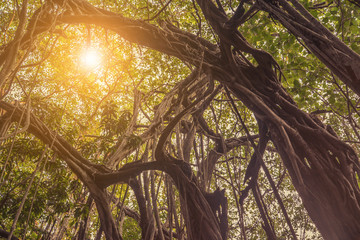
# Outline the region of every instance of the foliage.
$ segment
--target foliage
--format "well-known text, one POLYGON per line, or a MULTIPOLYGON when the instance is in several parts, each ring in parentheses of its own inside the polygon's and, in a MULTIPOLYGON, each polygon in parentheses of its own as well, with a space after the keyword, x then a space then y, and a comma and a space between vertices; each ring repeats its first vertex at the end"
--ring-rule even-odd
MULTIPOLYGON (((33 180, 13 235, 33 239, 48 236, 59 239, 80 238, 82 229, 88 238, 94 239, 105 230, 100 225, 99 205, 89 183, 70 162, 75 160, 82 163, 84 172, 97 166, 106 167, 106 174, 131 167, 131 163, 155 162, 157 147, 167 129, 182 113, 181 120, 171 129, 161 149, 174 159, 182 159, 189 165, 198 190, 202 194, 225 188, 228 208, 228 239, 264 239, 268 237, 255 197, 250 193, 241 207, 239 201, 250 181, 245 179, 252 155, 256 154, 248 134, 253 135, 253 141, 258 146, 260 133, 257 114, 238 97, 231 99, 222 81, 210 81, 199 72, 198 78, 187 85, 181 85, 190 74, 208 63, 199 66, 161 50, 163 46, 147 47, 134 41, 127 41, 116 29, 91 23, 69 24, 64 17, 47 31, 34 34, 29 42, 20 45, 7 78, 2 75, 7 65, 2 63, 1 101, 17 106, 24 112, 18 121, 13 120, 3 133, 7 117, 11 112, 4 109, 0 112, 0 137, 13 133, 14 135, 1 141, 0 218, 1 228, 10 232, 15 217, 33 175, 33 180), (82 59, 82 53, 94 48, 99 55, 96 66, 87 66, 82 59), (210 156, 217 158, 208 183, 205 177, 210 156), (25 132, 18 133, 25 126, 29 105, 31 110, 31 122, 25 132), (44 124, 41 134, 31 128, 36 120, 44 124), (206 92, 213 83, 215 89, 208 104, 206 92), (199 111, 208 129, 201 125, 201 119, 196 117, 199 111), (59 144, 58 135, 71 147, 59 144), (75 151, 89 163, 83 164, 75 151), (187 110, 198 99, 198 104, 187 110), (44 134, 49 129, 54 135, 44 134), (40 157, 46 148, 44 159, 40 157)), ((299 108, 332 127, 341 141, 346 142, 359 154, 359 97, 307 48, 303 40, 296 37, 267 12, 261 10, 238 28, 250 44, 271 54, 282 70, 282 86, 293 98, 299 108)), ((121 226, 123 239, 139 239, 145 235, 147 226, 160 239, 160 230, 168 240, 170 235, 189 240, 187 218, 191 214, 181 187, 163 165, 148 171, 140 170, 127 179, 104 187, 107 203, 117 227, 121 226), (131 185, 130 179, 137 179, 140 190, 131 185), (144 199, 144 207, 139 199, 144 199)), ((122 15, 162 29, 170 29, 170 24, 206 40, 218 47, 222 43, 195 2, 178 0, 168 1, 116 1, 94 0, 90 2, 93 6, 122 15)), ((280 156, 276 144, 272 141, 267 145, 263 160, 275 184, 298 239, 321 239, 320 233, 308 215, 291 177, 280 156)), ((320 2, 301 0, 302 4, 326 27, 354 51, 360 54, 359 9, 349 2, 331 3, 325 8, 316 8, 320 2)), ((27 1, 0 1, 1 20, 0 53, 2 58, 16 36, 16 31, 23 20, 31 33, 30 25, 42 5, 51 8, 51 13, 60 19, 70 10, 55 4, 62 1, 28 1, 27 10, 28 18, 21 19, 20 10, 27 1)), ((292 239, 293 237, 265 170, 260 170, 256 181, 268 220, 279 239, 292 239)), ((224 11, 230 18, 241 1, 222 1, 224 11)), ((247 53, 247 57, 254 65, 258 64, 254 57, 247 53)), ((89 178, 94 181, 99 174, 95 170, 89 178)), ((250 9, 252 0, 244 8, 250 9)))

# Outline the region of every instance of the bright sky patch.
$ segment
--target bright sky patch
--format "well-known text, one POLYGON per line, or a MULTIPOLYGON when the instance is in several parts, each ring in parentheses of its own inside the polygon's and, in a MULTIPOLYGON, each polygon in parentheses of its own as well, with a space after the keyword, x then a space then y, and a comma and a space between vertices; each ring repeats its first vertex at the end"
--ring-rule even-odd
POLYGON ((98 67, 101 63, 101 56, 99 52, 95 49, 89 48, 83 51, 80 57, 81 65, 85 67, 86 68, 90 69, 98 67))

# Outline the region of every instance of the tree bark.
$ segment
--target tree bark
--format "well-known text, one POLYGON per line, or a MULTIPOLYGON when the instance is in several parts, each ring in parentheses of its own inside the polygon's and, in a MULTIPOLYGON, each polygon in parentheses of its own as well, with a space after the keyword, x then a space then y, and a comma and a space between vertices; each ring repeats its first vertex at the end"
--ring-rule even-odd
MULTIPOLYGON (((230 19, 209 0, 197 0, 206 18, 220 39, 220 47, 164 22, 161 28, 142 21, 130 19, 92 6, 85 1, 73 0, 72 3, 77 7, 75 15, 63 14, 57 23, 82 23, 95 24, 111 29, 128 40, 176 57, 199 68, 200 73, 205 73, 208 77, 219 81, 225 86, 253 112, 255 116, 263 122, 269 131, 269 136, 279 153, 296 189, 301 197, 310 216, 325 239, 360 239, 360 192, 357 180, 359 172, 359 163, 355 152, 335 135, 314 116, 301 111, 282 86, 278 75, 279 67, 270 54, 252 47, 237 30, 226 28, 226 24, 230 19), (258 62, 255 67, 242 53, 250 54, 258 62)), ((104 188, 110 184, 127 180, 145 170, 156 169, 164 171, 170 175, 186 204, 188 218, 186 222, 189 239, 222 239, 221 232, 217 220, 204 196, 191 176, 191 168, 183 162, 175 159, 163 151, 170 132, 187 112, 182 110, 173 123, 168 124, 159 140, 155 155, 157 161, 129 166, 113 173, 106 167, 90 163, 62 138, 53 133, 32 116, 29 131, 45 142, 51 142, 55 136, 54 149, 67 163, 71 169, 89 189, 96 203, 102 225, 107 239, 121 239, 112 217, 104 188)), ((7 111, 15 109, 1 101, 0 106, 7 111)), ((350 65, 349 75, 357 76, 357 70, 350 65)), ((62 0, 58 0, 54 3, 63 4, 62 0)), ((189 105, 194 108, 198 101, 189 105)), ((355 55, 354 62, 358 60, 355 55)))

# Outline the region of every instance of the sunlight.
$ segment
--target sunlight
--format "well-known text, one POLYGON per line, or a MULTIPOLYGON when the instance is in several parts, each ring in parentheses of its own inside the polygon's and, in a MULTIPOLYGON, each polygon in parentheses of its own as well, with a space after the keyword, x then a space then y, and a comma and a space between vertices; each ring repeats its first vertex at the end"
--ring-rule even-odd
POLYGON ((101 56, 99 52, 95 49, 89 48, 83 51, 80 57, 81 65, 88 69, 97 68, 101 63, 101 56))

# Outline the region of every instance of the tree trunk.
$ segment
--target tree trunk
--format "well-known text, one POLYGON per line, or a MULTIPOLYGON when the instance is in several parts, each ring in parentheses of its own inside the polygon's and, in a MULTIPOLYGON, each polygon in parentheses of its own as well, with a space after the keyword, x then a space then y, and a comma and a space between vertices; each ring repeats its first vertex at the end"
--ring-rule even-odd
POLYGON ((359 205, 360 195, 359 187, 356 179, 359 168, 359 161, 353 149, 339 139, 331 128, 325 126, 315 117, 300 110, 295 103, 282 87, 280 82, 273 69, 277 69, 277 64, 269 54, 263 51, 252 48, 238 31, 224 29, 224 24, 228 21, 226 16, 219 11, 209 0, 198 0, 199 5, 212 26, 219 35, 222 42, 223 61, 219 64, 223 66, 222 70, 212 70, 215 77, 228 87, 236 97, 240 99, 255 115, 259 119, 266 124, 269 131, 270 138, 276 147, 291 177, 293 183, 303 201, 304 205, 315 224, 325 239, 360 239, 360 209, 359 205), (253 55, 259 64, 256 68, 251 64, 247 63, 239 56, 231 51, 231 44, 237 49, 241 49, 253 55))
MULTIPOLYGON (((360 192, 357 180, 359 172, 359 163, 355 152, 335 135, 331 128, 322 124, 317 118, 300 110, 281 85, 278 65, 268 53, 252 47, 239 32, 226 26, 229 21, 225 13, 210 0, 197 0, 206 18, 220 39, 220 47, 166 23, 161 28, 142 21, 133 20, 104 10, 100 10, 81 0, 73 0, 67 7, 75 6, 74 11, 67 11, 59 17, 58 23, 80 23, 97 24, 108 28, 121 35, 126 39, 176 57, 199 68, 199 75, 205 72, 210 81, 217 80, 243 102, 268 129, 268 135, 278 151, 295 187, 302 199, 305 207, 322 235, 327 239, 360 239, 360 192), (250 54, 257 63, 256 67, 242 53, 250 54), (67 14, 72 12, 77 15, 67 14)), ((192 176, 191 168, 183 162, 174 159, 163 151, 166 139, 178 122, 168 124, 159 142, 160 152, 155 153, 157 162, 163 165, 156 167, 171 176, 186 206, 186 226, 189 239, 222 239, 221 231, 216 218, 203 194, 198 187, 192 176)), ((96 204, 103 229, 107 239, 121 239, 112 216, 103 182, 106 177, 113 177, 105 167, 90 163, 62 138, 54 134, 41 124, 36 118, 32 116, 29 131, 46 143, 52 142, 55 137, 54 149, 64 159, 71 169, 89 189, 96 204)), ((144 170, 140 169, 130 173, 118 171, 117 181, 119 182, 138 174, 144 170)), ((130 150, 123 151, 128 145, 116 149, 116 156, 110 160, 112 166, 130 150)), ((344 69, 349 70, 348 75, 358 77, 358 70, 352 66, 351 59, 347 59, 344 69)), ((5 103, 0 101, 2 109, 16 110, 5 103)), ((354 56, 354 62, 358 64, 358 58, 354 56)), ((62 0, 52 2, 63 4, 62 0)), ((179 120, 185 115, 178 114, 179 120)))

